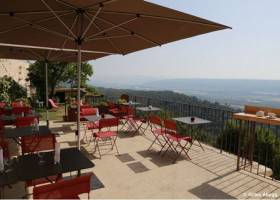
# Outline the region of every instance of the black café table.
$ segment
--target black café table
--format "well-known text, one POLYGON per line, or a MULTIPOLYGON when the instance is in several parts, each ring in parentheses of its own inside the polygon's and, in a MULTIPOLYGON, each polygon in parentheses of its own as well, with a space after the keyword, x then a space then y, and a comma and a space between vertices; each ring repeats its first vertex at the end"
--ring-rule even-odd
POLYGON ((23 155, 18 157, 13 165, 11 172, 4 173, 0 174, 0 186, 10 185, 15 183, 19 181, 29 181, 41 178, 46 178, 47 181, 49 176, 53 176, 65 173, 77 171, 79 176, 81 174, 81 170, 91 168, 95 166, 94 163, 89 160, 81 151, 76 148, 69 148, 65 149, 61 149, 60 161, 59 165, 54 163, 54 151, 41 153, 42 156, 41 159, 44 162, 38 162, 41 160, 37 154, 33 154, 23 155))
POLYGON ((19 138, 22 137, 26 136, 39 135, 46 135, 51 133, 51 130, 46 126, 39 126, 39 131, 35 130, 36 129, 32 126, 26 126, 28 127, 23 127, 9 128, 5 128, 4 131, 4 137, 7 138, 13 139, 17 144, 20 144, 19 138))

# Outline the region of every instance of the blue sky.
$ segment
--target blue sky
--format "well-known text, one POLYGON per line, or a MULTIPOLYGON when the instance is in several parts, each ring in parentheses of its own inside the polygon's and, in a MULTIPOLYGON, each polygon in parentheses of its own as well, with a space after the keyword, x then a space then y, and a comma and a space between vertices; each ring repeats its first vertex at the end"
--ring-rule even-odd
POLYGON ((100 81, 106 81, 110 80, 114 82, 120 81, 127 82, 149 79, 182 78, 197 78, 264 79, 280 79, 280 11, 280 0, 152 0, 152 2, 217 22, 233 27, 233 29, 216 32, 176 42, 124 56, 110 56, 90 63, 94 66, 95 73, 91 80, 100 81))

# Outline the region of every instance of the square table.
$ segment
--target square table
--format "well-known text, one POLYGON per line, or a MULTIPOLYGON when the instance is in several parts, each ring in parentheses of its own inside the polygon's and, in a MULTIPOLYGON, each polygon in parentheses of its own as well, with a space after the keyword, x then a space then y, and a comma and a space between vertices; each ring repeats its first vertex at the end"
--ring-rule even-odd
MULTIPOLYGON (((202 125, 205 125, 211 123, 211 121, 197 117, 181 117, 177 118, 174 118, 172 119, 178 122, 182 123, 188 126, 192 126, 190 127, 196 126, 200 128, 201 128, 202 125), (194 120, 191 119, 193 118, 194 120)), ((200 142, 195 138, 191 137, 193 138, 193 144, 195 140, 199 143, 199 145, 202 149, 204 152, 204 149, 200 142)))
POLYGON ((81 151, 76 148, 68 148, 66 149, 61 149, 60 160, 60 164, 54 164, 54 151, 47 152, 41 153, 42 157, 43 163, 39 163, 39 158, 37 154, 31 154, 19 156, 16 165, 16 169, 17 175, 19 180, 24 181, 28 181, 37 179, 42 178, 47 178, 47 177, 65 173, 69 172, 78 171, 78 175, 80 175, 82 169, 91 168, 95 166, 94 163, 89 160, 81 151))
POLYGON ((46 135, 51 133, 51 130, 46 126, 39 126, 39 131, 35 130, 36 129, 32 126, 26 126, 28 127, 23 127, 9 128, 5 128, 4 131, 4 137, 6 138, 10 138, 14 140, 17 144, 21 144, 20 143, 18 139, 18 138, 26 136, 39 135, 46 135))
POLYGON ((48 181, 47 177, 75 171, 78 171, 78 177, 81 173, 81 170, 91 168, 95 166, 94 163, 89 160, 81 151, 76 148, 68 148, 66 149, 61 149, 60 162, 59 164, 54 164, 54 151, 52 151, 41 153, 42 157, 43 163, 39 163, 39 158, 37 154, 33 154, 23 155, 14 160, 13 164, 10 166, 10 170, 6 170, 8 171, 0 174, 0 186, 3 187, 7 185, 15 184, 19 181, 29 181, 41 178, 46 178, 48 181))

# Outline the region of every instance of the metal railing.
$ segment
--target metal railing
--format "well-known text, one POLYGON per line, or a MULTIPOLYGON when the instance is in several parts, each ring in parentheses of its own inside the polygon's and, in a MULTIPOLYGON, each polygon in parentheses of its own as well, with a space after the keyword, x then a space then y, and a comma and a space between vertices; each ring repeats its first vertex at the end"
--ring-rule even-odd
MULTIPOLYGON (((193 116, 205 119, 211 121, 211 123, 206 125, 198 132, 196 132, 196 139, 197 139, 204 143, 220 149, 221 154, 224 150, 229 153, 237 155, 239 146, 240 156, 241 156, 240 169, 244 169, 266 177, 269 177, 275 180, 280 178, 280 130, 279 126, 265 126, 257 123, 253 131, 251 124, 243 121, 244 125, 242 129, 240 129, 240 122, 232 119, 232 115, 237 111, 233 109, 223 109, 214 106, 212 107, 179 102, 173 102, 159 99, 137 96, 130 96, 130 99, 141 104, 141 106, 147 106, 151 105, 162 109, 160 113, 157 113, 163 118, 168 118, 189 116, 193 116), (254 162, 248 167, 250 153, 253 157, 254 162), (251 138, 250 132, 255 131, 257 137, 251 138), (241 133, 241 142, 238 146, 238 133, 241 133), (253 139, 254 141, 254 146, 250 145, 253 139)), ((119 97, 115 96, 107 96, 107 99, 116 102, 119 97)), ((179 125, 179 128, 186 128, 179 125)))

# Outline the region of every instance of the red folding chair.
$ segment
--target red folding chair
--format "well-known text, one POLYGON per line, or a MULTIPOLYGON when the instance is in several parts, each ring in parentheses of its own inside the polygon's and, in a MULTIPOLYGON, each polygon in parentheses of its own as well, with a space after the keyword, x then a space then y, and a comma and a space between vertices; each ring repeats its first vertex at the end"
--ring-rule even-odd
MULTIPOLYGON (((35 135, 22 137, 21 144, 22 154, 26 154, 30 153, 32 154, 38 152, 53 150, 54 150, 56 141, 55 135, 53 134, 50 134, 46 135, 35 135)), ((26 182, 26 188, 31 186, 35 186, 34 187, 41 184, 47 183, 61 179, 62 175, 54 175, 56 176, 51 176, 46 178, 42 178, 29 181, 26 182)))
POLYGON ((166 134, 164 134, 166 141, 161 150, 161 151, 167 146, 165 153, 170 149, 172 149, 177 155, 173 161, 173 163, 175 163, 182 153, 183 151, 190 160, 188 153, 193 143, 192 139, 190 136, 186 136, 182 135, 177 132, 177 126, 175 121, 169 119, 165 119, 163 122, 164 128, 165 128, 164 133, 166 134))
POLYGON ((34 122, 35 124, 36 119, 35 121, 36 118, 38 121, 38 117, 33 116, 30 116, 26 117, 20 117, 16 118, 16 124, 15 122, 16 127, 24 127, 31 126, 34 122))
POLYGON ((33 199, 79 199, 79 195, 85 193, 89 194, 88 195, 88 199, 90 199, 91 183, 92 172, 91 174, 84 175, 68 180, 61 180, 55 183, 41 186, 39 186, 33 189, 33 199))
POLYGON ((154 139, 150 146, 149 145, 148 152, 154 144, 158 144, 161 148, 164 146, 165 137, 164 139, 164 131, 162 127, 162 122, 160 117, 155 115, 150 115, 149 118, 149 123, 151 130, 152 134, 154 135, 154 139))
MULTIPOLYGON (((98 129, 98 122, 87 122, 83 123, 84 131, 84 133, 83 140, 85 137, 87 142, 87 130, 91 130, 98 129)), ((98 111, 98 108, 86 107, 87 108, 82 108, 81 111, 81 119, 85 120, 84 117, 87 116, 92 115, 96 115, 98 111)))
MULTIPOLYGON (((126 126, 127 126, 127 131, 133 131, 134 133, 135 134, 141 130, 142 126, 146 121, 144 118, 137 117, 135 114, 134 109, 132 106, 123 106, 125 105, 121 106, 122 114, 120 117, 121 120, 122 118, 123 124, 121 130, 126 126)), ((140 132, 143 134, 144 134, 144 131, 140 132)))
POLYGON ((111 150, 113 150, 114 146, 116 147, 117 154, 119 154, 118 148, 117 147, 116 142, 118 131, 119 119, 117 118, 105 118, 99 120, 99 130, 97 133, 93 133, 93 138, 95 145, 94 153, 95 152, 97 148, 99 155, 100 159, 101 157, 100 146, 100 142, 104 142, 103 145, 103 146, 107 144, 109 140, 111 146, 111 150), (110 129, 114 127, 116 127, 116 132, 110 129), (102 130, 106 128, 108 130, 102 130))
POLYGON ((15 101, 11 103, 11 105, 13 108, 18 107, 23 107, 24 105, 22 101, 15 101))

